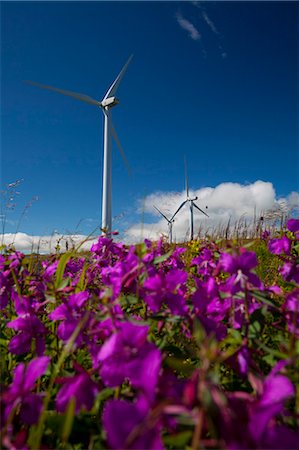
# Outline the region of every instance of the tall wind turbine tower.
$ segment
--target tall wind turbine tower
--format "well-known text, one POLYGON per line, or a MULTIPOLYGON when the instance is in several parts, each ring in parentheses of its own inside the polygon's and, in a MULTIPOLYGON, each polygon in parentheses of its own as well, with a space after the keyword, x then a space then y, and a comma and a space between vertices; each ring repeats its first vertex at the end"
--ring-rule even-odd
POLYGON ((112 122, 111 109, 119 103, 118 99, 115 95, 122 79, 133 56, 132 54, 114 81, 111 85, 101 101, 94 99, 87 95, 70 91, 64 90, 50 86, 30 81, 27 82, 38 87, 54 91, 59 93, 96 106, 100 108, 104 115, 104 131, 103 166, 103 177, 102 200, 102 220, 101 224, 103 232, 106 234, 110 234, 112 230, 112 169, 111 146, 111 136, 112 136, 122 155, 127 165, 127 161, 112 122))
POLYGON ((173 213, 172 219, 175 219, 174 218, 181 209, 186 203, 189 203, 190 217, 190 240, 193 240, 194 234, 194 217, 193 219, 194 211, 194 207, 206 216, 209 217, 203 210, 198 207, 198 206, 195 202, 198 198, 197 196, 193 198, 189 196, 189 187, 187 169, 186 159, 185 161, 185 168, 186 188, 186 200, 182 202, 182 203, 174 214, 173 213))

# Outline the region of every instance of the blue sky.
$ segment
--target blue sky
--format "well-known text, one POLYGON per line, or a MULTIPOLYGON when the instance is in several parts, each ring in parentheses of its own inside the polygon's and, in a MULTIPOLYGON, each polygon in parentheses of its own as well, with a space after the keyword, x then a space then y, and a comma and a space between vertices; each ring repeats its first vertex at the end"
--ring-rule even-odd
POLYGON ((101 223, 101 212, 103 119, 101 111, 91 105, 25 84, 22 80, 31 80, 87 94, 100 100, 132 52, 134 57, 118 90, 119 104, 113 111, 113 121, 133 173, 129 176, 117 148, 113 147, 113 212, 115 228, 123 231, 140 222, 150 224, 160 219, 151 213, 149 201, 159 202, 159 195, 164 197, 164 210, 172 211, 174 205, 165 203, 168 194, 184 194, 184 154, 187 160, 190 186, 196 192, 208 187, 213 188, 228 182, 250 187, 259 180, 273 185, 275 201, 298 190, 298 2, 104 2, 1 2, 1 109, 2 187, 18 179, 25 179, 20 185, 15 210, 7 212, 6 232, 14 232, 25 205, 34 196, 40 197, 24 215, 19 231, 30 234, 47 235, 57 230, 61 233, 79 231, 86 235, 101 223))

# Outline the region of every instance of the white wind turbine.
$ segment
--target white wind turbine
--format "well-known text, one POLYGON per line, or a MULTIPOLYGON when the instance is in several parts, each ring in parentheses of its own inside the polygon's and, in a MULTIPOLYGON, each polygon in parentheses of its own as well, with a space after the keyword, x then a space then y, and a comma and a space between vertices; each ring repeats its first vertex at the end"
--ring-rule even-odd
POLYGON ((87 95, 70 91, 59 89, 51 86, 29 81, 26 82, 39 87, 51 90, 59 93, 96 106, 100 108, 104 115, 104 134, 103 169, 102 209, 102 229, 105 234, 110 234, 112 230, 112 172, 111 149, 111 136, 112 136, 122 155, 128 167, 127 161, 120 143, 112 122, 111 112, 110 110, 120 102, 115 96, 117 90, 122 79, 133 56, 132 54, 106 93, 101 101, 94 99, 87 95))
POLYGON ((167 221, 168 225, 169 241, 170 245, 172 242, 172 229, 174 220, 173 217, 169 219, 154 205, 154 207, 165 220, 167 221))
POLYGON ((182 202, 182 203, 172 217, 173 220, 174 218, 181 209, 186 203, 189 203, 190 215, 190 240, 193 240, 194 232, 194 221, 193 217, 194 211, 194 207, 206 216, 209 217, 203 210, 199 208, 197 204, 195 202, 198 198, 197 196, 193 198, 189 196, 189 185, 188 180, 187 169, 186 160, 185 162, 185 166, 186 186, 186 200, 182 202))

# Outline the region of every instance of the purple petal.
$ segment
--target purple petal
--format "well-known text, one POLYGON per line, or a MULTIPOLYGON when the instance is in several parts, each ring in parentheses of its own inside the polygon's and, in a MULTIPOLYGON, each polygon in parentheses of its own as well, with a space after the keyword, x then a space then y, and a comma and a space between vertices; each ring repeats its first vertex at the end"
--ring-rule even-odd
POLYGON ((148 278, 144 283, 144 287, 149 290, 156 291, 157 291, 161 290, 163 286, 163 282, 161 276, 158 274, 148 278))
POLYGON ((69 302, 70 306, 77 308, 80 308, 85 304, 89 297, 89 292, 85 291, 84 291, 74 294, 70 295, 69 298, 69 302))
POLYGON ((90 378, 87 373, 83 373, 69 378, 64 380, 65 384, 61 388, 57 395, 56 400, 56 406, 58 412, 64 412, 66 409, 69 402, 72 397, 76 399, 76 413, 78 413, 83 406, 87 410, 91 410, 93 406, 95 397, 98 390, 96 385, 90 378))
POLYGON ((160 351, 153 344, 149 343, 145 346, 148 348, 143 350, 144 354, 128 363, 126 373, 134 388, 140 389, 146 394, 147 398, 151 401, 155 398, 155 391, 158 381, 159 373, 161 369, 162 356, 160 351))
POLYGON ((220 260, 220 265, 224 271, 232 274, 233 273, 237 270, 237 266, 236 259, 231 255, 227 253, 221 253, 220 260))
POLYGON ((246 251, 242 251, 240 256, 239 257, 239 263, 242 270, 246 272, 256 267, 258 264, 257 256, 256 256, 255 252, 246 251))
POLYGON ((271 239, 268 245, 269 251, 274 254, 279 254, 284 253, 289 256, 291 247, 291 243, 290 239, 285 236, 284 236, 280 239, 271 239))
POLYGON ((270 376, 265 380, 264 387, 264 391, 261 399, 258 405, 267 406, 278 403, 282 404, 286 399, 294 395, 295 391, 294 387, 290 380, 286 377, 282 375, 277 375, 275 376, 270 376))
POLYGON ((149 326, 145 325, 140 325, 134 324, 130 322, 125 322, 120 325, 120 330, 122 338, 123 341, 127 344, 133 347, 139 348, 140 347, 146 342, 147 336, 149 330, 149 326))
POLYGON ((67 318, 70 314, 65 304, 61 304, 50 313, 48 317, 52 320, 63 320, 67 318))
POLYGON ((34 388, 34 385, 37 379, 46 372, 48 366, 50 362, 50 358, 45 356, 40 357, 36 358, 29 363, 27 368, 25 377, 24 390, 28 390, 28 391, 34 388))
POLYGON ((294 233, 298 231, 299 231, 299 219, 290 219, 289 221, 288 219, 287 225, 287 229, 294 233))
POLYGON ((168 272, 165 279, 167 288, 170 291, 174 291, 179 285, 184 284, 187 280, 188 276, 186 272, 183 270, 175 269, 177 270, 172 270, 168 272))
POLYGON ((107 439, 110 447, 117 450, 127 448, 141 450, 154 449, 159 450, 164 448, 160 436, 160 430, 161 426, 158 424, 146 424, 145 420, 148 412, 140 402, 131 403, 123 400, 109 400, 104 407, 103 420, 104 428, 107 434, 107 439))
POLYGON ((19 355, 30 352, 31 348, 32 337, 30 333, 22 332, 17 335, 13 337, 9 343, 8 347, 10 352, 14 354, 19 355))
POLYGON ((116 353, 118 347, 119 339, 117 334, 113 334, 110 338, 105 341, 100 350, 97 357, 99 361, 103 361, 105 360, 115 353, 116 353))

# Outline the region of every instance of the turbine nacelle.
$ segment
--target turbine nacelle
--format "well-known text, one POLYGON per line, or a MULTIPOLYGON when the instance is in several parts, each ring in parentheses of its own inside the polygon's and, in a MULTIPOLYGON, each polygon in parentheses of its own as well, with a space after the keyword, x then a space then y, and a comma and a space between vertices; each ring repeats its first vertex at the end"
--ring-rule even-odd
POLYGON ((111 108, 119 104, 119 99, 113 96, 114 97, 109 97, 104 99, 101 103, 100 106, 104 108, 111 108))

